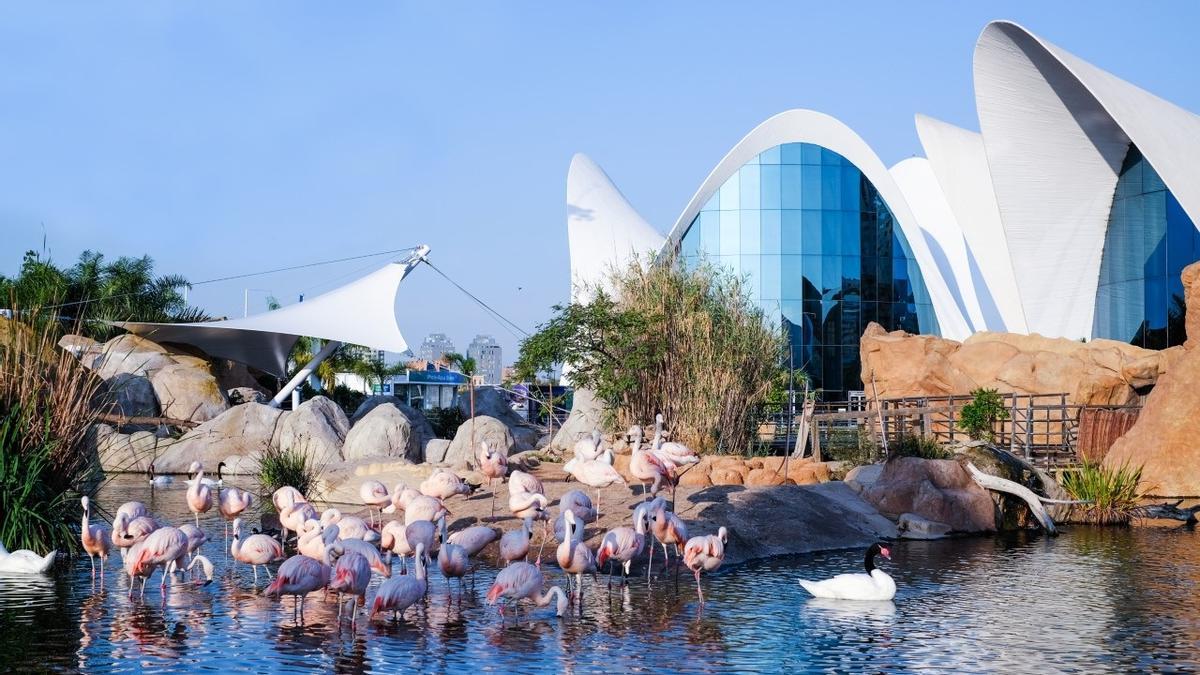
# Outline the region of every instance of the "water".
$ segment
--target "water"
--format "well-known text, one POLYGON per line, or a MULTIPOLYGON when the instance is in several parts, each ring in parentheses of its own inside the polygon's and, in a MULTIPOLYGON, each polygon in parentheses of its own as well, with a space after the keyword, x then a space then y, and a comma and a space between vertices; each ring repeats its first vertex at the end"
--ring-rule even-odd
MULTIPOLYGON (((176 669, 221 671, 462 672, 468 668, 486 672, 780 672, 909 672, 1086 673, 1146 671, 1194 671, 1200 668, 1200 540, 1194 530, 1153 528, 1115 529, 1074 528, 1056 539, 1028 536, 897 543, 892 563, 881 563, 897 580, 899 593, 892 603, 841 603, 812 600, 796 583, 798 577, 823 578, 861 566, 861 552, 847 551, 772 559, 727 569, 704 579, 707 606, 698 608, 693 581, 685 570, 676 587, 671 578, 608 589, 587 579, 583 612, 556 619, 551 608, 534 610, 506 623, 482 600, 496 570, 480 568, 473 587, 449 591, 435 568, 427 604, 401 624, 359 622, 357 631, 337 626, 335 605, 309 599, 304 627, 293 624, 290 599, 283 605, 256 593, 248 566, 231 569, 221 549, 223 523, 214 512, 201 521, 211 538, 204 551, 217 566, 217 579, 206 587, 169 589, 164 599, 154 578, 143 600, 126 598, 127 579, 111 569, 103 591, 93 588, 86 556, 57 567, 52 577, 0 577, 0 669, 108 672, 134 672, 176 669)), ((143 498, 156 513, 179 522, 188 517, 182 489, 148 492, 128 481, 111 483, 97 500, 111 509, 128 498, 143 498)), ((562 583, 553 566, 546 566, 550 583, 562 583)))

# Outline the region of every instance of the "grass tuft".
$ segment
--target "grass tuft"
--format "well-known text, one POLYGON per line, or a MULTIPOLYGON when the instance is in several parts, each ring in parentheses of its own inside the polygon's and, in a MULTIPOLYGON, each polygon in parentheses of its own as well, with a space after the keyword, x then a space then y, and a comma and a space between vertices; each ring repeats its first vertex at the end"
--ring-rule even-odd
POLYGON ((1063 474, 1061 481, 1062 488, 1075 500, 1084 500, 1092 503, 1074 506, 1075 519, 1092 524, 1127 524, 1137 512, 1141 496, 1138 487, 1143 469, 1126 464, 1115 468, 1085 460, 1080 470, 1063 474))

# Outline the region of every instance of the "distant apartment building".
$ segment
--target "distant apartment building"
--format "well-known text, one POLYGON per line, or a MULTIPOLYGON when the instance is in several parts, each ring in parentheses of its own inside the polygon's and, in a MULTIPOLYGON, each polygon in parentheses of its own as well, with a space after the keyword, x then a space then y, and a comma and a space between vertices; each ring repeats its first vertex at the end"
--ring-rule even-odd
POLYGON ((452 342, 445 334, 439 333, 432 333, 425 338, 418 352, 418 357, 428 362, 434 362, 440 360, 445 354, 452 353, 456 351, 452 342))
POLYGON ((482 384, 500 384, 502 380, 503 363, 501 347, 493 336, 480 334, 468 346, 467 356, 475 360, 477 374, 482 377, 482 384))

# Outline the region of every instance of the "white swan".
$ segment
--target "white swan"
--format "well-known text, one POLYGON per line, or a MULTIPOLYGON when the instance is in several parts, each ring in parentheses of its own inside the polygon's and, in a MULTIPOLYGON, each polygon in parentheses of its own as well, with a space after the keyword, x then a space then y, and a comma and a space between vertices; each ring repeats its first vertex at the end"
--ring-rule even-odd
POLYGON ((818 581, 799 580, 800 585, 815 597, 846 600, 863 600, 870 601, 891 600, 896 594, 896 584, 890 576, 874 566, 874 556, 881 553, 887 560, 891 559, 889 546, 875 542, 866 552, 864 564, 867 573, 851 573, 838 575, 830 579, 818 581))
POLYGON ((40 556, 30 550, 19 550, 9 553, 0 542, 0 573, 40 574, 45 572, 53 565, 56 555, 56 551, 52 551, 44 557, 40 556))

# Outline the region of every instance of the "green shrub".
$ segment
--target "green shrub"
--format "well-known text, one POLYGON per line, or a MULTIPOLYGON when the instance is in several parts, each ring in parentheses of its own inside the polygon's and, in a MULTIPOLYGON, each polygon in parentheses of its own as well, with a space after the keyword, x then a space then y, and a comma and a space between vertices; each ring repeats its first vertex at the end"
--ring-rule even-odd
POLYGON ((992 441, 994 436, 994 427, 996 422, 1008 418, 1008 413, 1004 406, 1002 396, 994 389, 979 388, 971 392, 973 400, 961 408, 957 425, 966 431, 971 439, 992 441))
POLYGON ((444 408, 436 408, 426 411, 426 416, 438 437, 444 439, 453 439, 458 429, 467 419, 466 415, 456 406, 444 408))
POLYGON ((954 453, 942 447, 934 438, 910 434, 906 434, 898 440, 889 444, 889 457, 915 457, 925 459, 951 459, 954 453))
POLYGON ((309 453, 304 450, 294 448, 284 449, 272 445, 263 451, 259 458, 259 481, 264 497, 264 503, 270 503, 270 495, 280 488, 286 486, 291 486, 310 498, 314 498, 319 479, 324 467, 318 466, 309 453))
POLYGON ((1076 505, 1072 508, 1073 519, 1094 524, 1127 524, 1137 511, 1141 496, 1137 489, 1143 469, 1125 464, 1118 468, 1109 467, 1085 460, 1078 470, 1064 473, 1060 484, 1072 499, 1092 502, 1088 504, 1076 505))
POLYGON ((75 540, 70 524, 76 516, 76 502, 73 493, 55 491, 53 472, 53 441, 46 441, 36 446, 21 448, 20 440, 23 418, 20 408, 11 408, 0 421, 0 514, 0 539, 10 550, 25 549, 40 551, 57 548, 71 550, 75 540))

